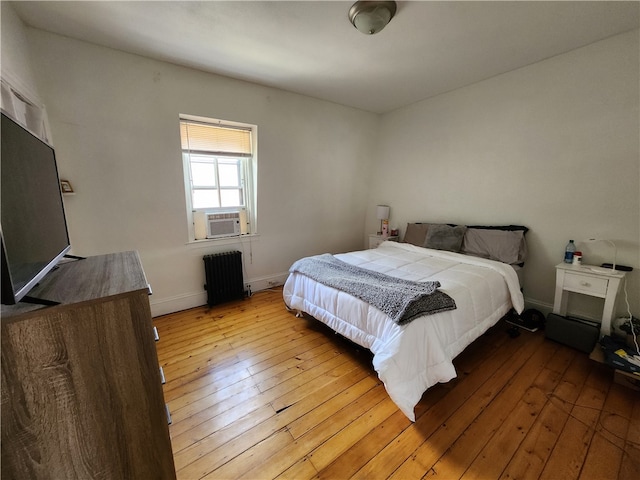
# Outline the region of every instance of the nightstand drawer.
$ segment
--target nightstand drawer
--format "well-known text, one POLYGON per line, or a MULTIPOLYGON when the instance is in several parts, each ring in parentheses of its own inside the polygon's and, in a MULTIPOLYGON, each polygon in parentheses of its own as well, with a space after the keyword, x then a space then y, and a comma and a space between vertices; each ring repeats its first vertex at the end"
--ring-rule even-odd
POLYGON ((584 275, 575 274, 568 272, 565 274, 564 289, 580 293, 583 293, 594 296, 605 297, 607 292, 608 284, 608 279, 600 278, 584 275))

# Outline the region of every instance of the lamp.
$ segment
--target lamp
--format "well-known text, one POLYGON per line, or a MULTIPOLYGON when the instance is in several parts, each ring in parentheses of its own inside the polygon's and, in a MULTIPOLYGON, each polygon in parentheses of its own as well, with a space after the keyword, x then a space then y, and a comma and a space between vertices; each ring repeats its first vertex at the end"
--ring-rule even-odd
POLYGON ((395 14, 397 9, 395 1, 358 1, 353 4, 348 13, 349 19, 356 29, 365 34, 371 35, 380 31, 388 24, 395 14))
POLYGON ((381 235, 383 231, 382 227, 383 221, 384 221, 388 220, 390 211, 390 207, 386 205, 377 205, 376 212, 377 219, 380 220, 380 230, 377 234, 381 235))
MULTIPOLYGON (((607 267, 602 269, 603 270, 607 272, 610 270, 615 273, 616 267, 617 251, 617 247, 615 243, 611 240, 607 239, 600 239, 592 238, 584 241, 589 243, 596 242, 605 242, 611 245, 614 249, 614 253, 613 262, 611 265, 611 269, 609 269, 607 264, 603 264, 602 267, 607 267)), ((600 271, 602 270, 597 270, 600 271)))

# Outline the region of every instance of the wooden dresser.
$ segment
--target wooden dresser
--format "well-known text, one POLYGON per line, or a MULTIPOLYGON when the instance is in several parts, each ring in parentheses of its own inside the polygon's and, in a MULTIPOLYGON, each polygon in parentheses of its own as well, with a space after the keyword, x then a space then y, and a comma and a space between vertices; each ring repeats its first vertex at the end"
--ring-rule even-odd
POLYGON ((1 330, 1 478, 6 479, 172 479, 176 478, 148 298, 149 288, 137 252, 126 252, 92 257, 62 264, 30 292, 30 296, 60 302, 55 306, 45 307, 22 304, 2 307, 1 330))

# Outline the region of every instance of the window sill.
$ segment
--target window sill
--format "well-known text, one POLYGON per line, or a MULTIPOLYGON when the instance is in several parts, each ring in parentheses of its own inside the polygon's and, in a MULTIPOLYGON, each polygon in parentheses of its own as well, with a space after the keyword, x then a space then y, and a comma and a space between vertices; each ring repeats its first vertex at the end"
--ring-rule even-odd
POLYGON ((191 240, 186 243, 186 245, 195 248, 207 248, 214 245, 231 245, 241 243, 247 243, 252 241, 257 238, 259 238, 259 234, 245 234, 247 235, 225 237, 209 239, 195 240, 191 240))

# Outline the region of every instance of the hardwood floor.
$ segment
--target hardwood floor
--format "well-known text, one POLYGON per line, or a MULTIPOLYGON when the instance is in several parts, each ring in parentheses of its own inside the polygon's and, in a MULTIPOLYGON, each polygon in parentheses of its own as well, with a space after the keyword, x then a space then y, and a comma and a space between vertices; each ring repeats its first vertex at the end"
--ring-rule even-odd
POLYGON ((156 347, 167 381, 163 389, 172 414, 171 437, 178 478, 325 479, 413 479, 433 477, 448 479, 575 479, 640 479, 640 393, 612 382, 612 370, 588 359, 587 355, 545 339, 543 332, 525 333, 511 340, 502 321, 471 345, 454 361, 459 378, 430 388, 416 408, 416 423, 411 423, 391 401, 371 365, 371 353, 347 341, 313 319, 296 317, 285 309, 280 290, 255 293, 251 298, 211 308, 202 307, 154 319, 161 338, 156 347))

